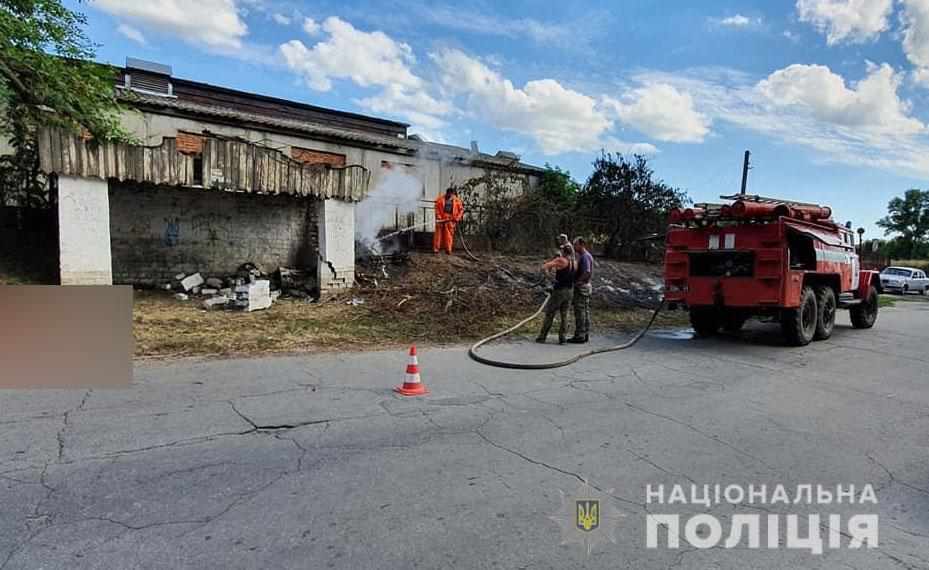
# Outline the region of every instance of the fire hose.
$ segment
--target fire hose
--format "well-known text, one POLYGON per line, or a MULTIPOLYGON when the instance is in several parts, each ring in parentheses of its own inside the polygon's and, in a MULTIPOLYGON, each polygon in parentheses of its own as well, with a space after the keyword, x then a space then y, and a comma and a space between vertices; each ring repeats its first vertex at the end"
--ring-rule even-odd
POLYGON ((481 356, 477 353, 478 349, 487 343, 510 334, 537 317, 542 313, 550 299, 552 295, 548 294, 545 300, 535 313, 509 328, 477 342, 469 348, 468 355, 474 360, 482 364, 495 367, 522 370, 536 370, 557 368, 570 365, 590 356, 623 350, 631 347, 641 340, 652 326, 657 316, 664 306, 664 301, 662 300, 652 314, 646 326, 636 333, 630 340, 618 345, 593 349, 575 355, 563 360, 541 363, 521 363, 497 360, 481 356))
MULTIPOLYGON (((537 370, 558 368, 570 365, 588 357, 627 349, 638 343, 653 325, 658 315, 664 307, 665 303, 663 298, 655 309, 645 327, 640 330, 629 340, 618 345, 593 349, 574 355, 564 360, 541 363, 521 363, 498 360, 481 356, 477 352, 483 345, 508 335, 535 319, 543 312, 551 298, 549 292, 540 307, 530 316, 508 328, 476 342, 468 350, 469 357, 479 363, 494 367, 522 370, 537 370)), ((470 258, 475 261, 481 261, 471 252, 463 233, 459 233, 459 240, 470 258)), ((378 241, 387 239, 405 231, 426 225, 425 223, 402 229, 379 239, 378 241)), ((545 279, 544 275, 538 283, 532 283, 529 287, 539 286, 545 279)))
MULTIPOLYGON (((596 355, 623 350, 632 347, 641 340, 652 326, 658 315, 664 306, 663 298, 652 314, 646 326, 636 333, 630 340, 618 345, 594 349, 583 352, 563 360, 543 363, 521 363, 497 360, 482 356, 476 353, 483 345, 508 335, 535 319, 543 312, 551 298, 551 294, 549 292, 542 304, 533 314, 507 329, 480 340, 472 345, 468 351, 469 357, 479 363, 490 366, 502 368, 522 370, 535 370, 559 368, 573 364, 584 358, 596 355)), ((468 255, 475 261, 480 260, 472 254, 462 233, 458 237, 468 255)), ((545 280, 544 275, 538 283, 529 286, 534 287, 540 284, 545 280)))

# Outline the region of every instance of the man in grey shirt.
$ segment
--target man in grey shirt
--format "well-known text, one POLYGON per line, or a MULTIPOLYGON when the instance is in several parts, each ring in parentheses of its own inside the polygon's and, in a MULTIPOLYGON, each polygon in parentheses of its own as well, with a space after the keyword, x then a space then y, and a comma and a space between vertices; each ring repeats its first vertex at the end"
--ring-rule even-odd
POLYGON ((574 240, 574 249, 577 260, 577 267, 573 295, 573 304, 575 320, 575 326, 574 335, 568 342, 579 344, 588 342, 590 326, 590 300, 592 289, 591 278, 592 280, 593 257, 587 246, 587 242, 583 238, 579 237, 574 240))

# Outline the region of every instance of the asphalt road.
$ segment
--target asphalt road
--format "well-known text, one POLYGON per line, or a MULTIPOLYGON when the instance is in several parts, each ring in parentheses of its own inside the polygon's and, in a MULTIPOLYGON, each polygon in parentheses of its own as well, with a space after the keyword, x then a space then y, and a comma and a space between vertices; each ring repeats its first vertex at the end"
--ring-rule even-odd
MULTIPOLYGON (((874 330, 854 331, 843 314, 833 339, 799 349, 781 346, 775 326, 755 324, 740 336, 698 341, 678 333, 658 333, 625 352, 588 359, 572 367, 546 372, 519 372, 482 367, 468 360, 462 347, 420 350, 420 363, 430 396, 404 399, 389 391, 403 376, 406 354, 384 352, 139 365, 134 386, 127 390, 2 392, 0 401, 0 568, 17 568, 733 568, 929 568, 929 304, 913 300, 883 311, 874 330), (786 548, 783 529, 775 548, 724 548, 668 547, 664 533, 657 548, 646 548, 646 513, 713 514, 729 537, 734 515, 800 513, 879 514, 879 546, 871 549, 827 548, 823 554, 786 548), (878 505, 647 505, 645 486, 784 485, 794 497, 798 485, 855 485, 860 489, 871 483, 878 505), (601 526, 586 534, 575 529, 574 497, 601 497, 601 526)), ((490 348, 489 353, 531 359, 570 353, 576 348, 517 343, 490 348)))

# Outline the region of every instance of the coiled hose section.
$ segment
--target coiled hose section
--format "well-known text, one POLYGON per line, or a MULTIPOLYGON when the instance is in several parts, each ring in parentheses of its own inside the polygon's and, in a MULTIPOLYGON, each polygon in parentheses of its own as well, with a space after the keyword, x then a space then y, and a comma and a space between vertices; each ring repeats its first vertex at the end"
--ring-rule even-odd
POLYGON ((475 343, 469 348, 468 355, 477 362, 490 366, 502 368, 522 370, 537 370, 558 368, 570 365, 590 356, 623 350, 632 347, 643 338, 653 324, 665 304, 663 299, 652 314, 646 326, 636 333, 630 340, 618 345, 594 349, 583 352, 563 360, 543 363, 521 363, 497 360, 481 356, 477 352, 480 347, 492 341, 510 334, 537 317, 542 313, 550 299, 549 294, 538 310, 530 316, 511 327, 475 343))
MULTIPOLYGON (((477 342, 470 347, 468 353, 469 357, 479 363, 490 366, 502 368, 522 370, 537 370, 558 368, 573 364, 584 358, 596 355, 623 350, 631 347, 641 340, 652 326, 658 315, 665 305, 663 298, 652 314, 646 326, 628 341, 619 345, 594 349, 578 354, 564 360, 542 363, 521 363, 496 360, 482 356, 477 353, 478 349, 488 343, 510 334, 536 318, 543 312, 552 295, 548 294, 542 304, 536 312, 509 328, 477 342)), ((459 234, 459 239, 468 255, 475 261, 480 261, 470 250, 463 234, 459 234)), ((531 288, 541 284, 544 279, 544 275, 541 282, 531 285, 531 288)))

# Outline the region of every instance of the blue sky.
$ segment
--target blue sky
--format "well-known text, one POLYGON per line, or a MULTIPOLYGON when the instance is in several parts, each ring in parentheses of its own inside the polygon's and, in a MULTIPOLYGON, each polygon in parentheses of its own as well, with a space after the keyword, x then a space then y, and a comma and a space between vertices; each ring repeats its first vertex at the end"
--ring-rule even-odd
POLYGON ((100 60, 121 65, 128 55, 170 64, 176 76, 329 107, 403 120, 428 139, 466 146, 476 139, 482 151, 512 150, 531 163, 559 165, 583 182, 599 150, 648 153, 658 175, 700 202, 738 191, 743 150, 753 151, 750 192, 831 204, 839 221, 850 220, 868 230, 867 237, 881 237, 873 222, 883 216, 889 199, 912 187, 929 189, 929 0, 664 1, 570 2, 561 3, 514 1, 399 2, 252 0, 146 0, 95 0, 70 6, 85 13, 100 60))

